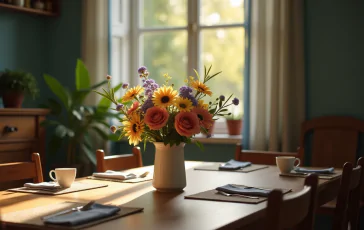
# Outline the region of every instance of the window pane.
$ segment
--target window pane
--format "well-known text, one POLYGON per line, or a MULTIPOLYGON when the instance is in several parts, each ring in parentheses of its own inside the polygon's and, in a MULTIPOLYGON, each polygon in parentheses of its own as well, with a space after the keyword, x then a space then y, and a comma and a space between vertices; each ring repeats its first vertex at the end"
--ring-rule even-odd
POLYGON ((141 27, 166 27, 187 26, 187 0, 140 0, 140 17, 141 27))
POLYGON ((225 95, 227 98, 231 93, 235 94, 232 96, 240 99, 239 108, 232 112, 242 112, 243 86, 244 60, 244 47, 245 41, 244 28, 231 28, 229 29, 208 29, 202 30, 201 35, 202 49, 200 62, 202 67, 212 65, 211 73, 222 71, 222 73, 212 79, 208 83, 212 90, 213 94, 213 99, 221 95, 225 95))
POLYGON ((204 25, 216 25, 223 24, 240 23, 244 23, 244 0, 201 0, 200 7, 201 12, 200 19, 200 23, 204 25))
POLYGON ((165 79, 163 76, 163 74, 167 73, 173 78, 171 82, 177 86, 181 86, 184 82, 187 77, 187 31, 175 31, 173 32, 147 33, 141 36, 141 49, 142 55, 141 65, 147 66, 149 72, 151 73, 150 78, 153 78, 159 85, 163 84, 165 79))

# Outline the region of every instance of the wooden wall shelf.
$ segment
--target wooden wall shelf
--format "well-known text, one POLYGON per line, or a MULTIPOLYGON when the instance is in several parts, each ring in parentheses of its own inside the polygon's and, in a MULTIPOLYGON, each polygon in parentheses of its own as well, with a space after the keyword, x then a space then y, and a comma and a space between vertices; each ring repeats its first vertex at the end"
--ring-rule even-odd
POLYGON ((22 7, 14 5, 2 3, 0 3, 0 9, 6 9, 16 11, 33 14, 39 15, 46 16, 54 17, 59 15, 58 12, 52 12, 30 8, 22 7))

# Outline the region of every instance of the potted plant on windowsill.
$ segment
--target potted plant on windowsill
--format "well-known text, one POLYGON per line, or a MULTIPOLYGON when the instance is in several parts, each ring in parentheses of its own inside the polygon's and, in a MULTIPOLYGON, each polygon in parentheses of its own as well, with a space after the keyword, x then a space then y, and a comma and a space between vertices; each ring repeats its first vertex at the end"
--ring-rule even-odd
MULTIPOLYGON (((243 124, 243 114, 240 112, 232 111, 231 115, 227 116, 226 119, 227 127, 229 136, 230 135, 240 135, 241 133, 242 128, 243 124)), ((234 104, 234 101, 233 102, 234 104)))
POLYGON ((0 95, 2 96, 3 102, 5 108, 20 108, 24 99, 24 96, 30 96, 34 99, 36 95, 37 95, 39 91, 37 85, 37 83, 33 75, 29 73, 20 71, 12 71, 7 69, 2 73, 0 73, 0 95))

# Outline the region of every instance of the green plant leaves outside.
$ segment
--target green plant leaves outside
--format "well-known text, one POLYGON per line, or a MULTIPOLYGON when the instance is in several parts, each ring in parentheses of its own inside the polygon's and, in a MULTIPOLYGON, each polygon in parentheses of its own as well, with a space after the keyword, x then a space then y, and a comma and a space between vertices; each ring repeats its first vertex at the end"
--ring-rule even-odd
POLYGON ((76 89, 78 90, 85 89, 90 87, 90 79, 88 71, 85 66, 83 62, 79 59, 77 60, 76 73, 76 89))

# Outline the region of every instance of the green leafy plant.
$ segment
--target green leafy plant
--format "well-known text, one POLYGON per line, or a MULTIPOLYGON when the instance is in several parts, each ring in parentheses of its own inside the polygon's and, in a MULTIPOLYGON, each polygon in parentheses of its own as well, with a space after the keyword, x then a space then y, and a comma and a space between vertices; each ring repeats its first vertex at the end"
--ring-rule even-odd
POLYGON ((0 73, 0 92, 2 93, 10 91, 15 91, 32 97, 33 99, 38 95, 39 91, 35 77, 30 73, 21 71, 12 71, 7 69, 2 73, 0 73))
MULTIPOLYGON (((46 105, 42 106, 49 108, 54 116, 55 114, 55 119, 48 119, 42 123, 42 125, 56 128, 49 144, 49 151, 52 153, 56 152, 64 143, 67 147, 67 164, 71 165, 78 163, 81 153, 85 154, 92 163, 96 164, 95 152, 90 135, 91 130, 95 132, 98 136, 104 140, 114 140, 118 138, 113 135, 109 135, 109 129, 110 125, 106 122, 108 118, 119 118, 120 114, 109 112, 108 109, 112 103, 103 97, 96 106, 87 106, 84 102, 88 94, 99 87, 108 82, 106 80, 91 86, 89 74, 84 64, 81 60, 77 60, 75 76, 75 90, 70 91, 66 88, 55 78, 46 74, 44 76, 44 80, 52 92, 57 96, 56 100, 49 98, 46 105), (104 127, 107 127, 106 132, 104 127)), ((119 85, 114 88, 114 92, 118 91, 122 85, 119 85)))

